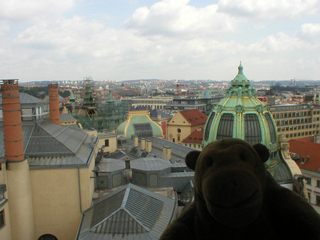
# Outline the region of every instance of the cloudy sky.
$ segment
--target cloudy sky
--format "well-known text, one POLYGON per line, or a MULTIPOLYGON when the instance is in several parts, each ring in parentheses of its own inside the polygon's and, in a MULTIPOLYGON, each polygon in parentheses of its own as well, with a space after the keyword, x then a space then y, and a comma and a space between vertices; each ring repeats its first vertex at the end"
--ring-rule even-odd
POLYGON ((0 2, 0 79, 9 78, 18 78, 22 81, 55 80, 80 80, 87 76, 91 76, 95 80, 151 79, 202 79, 229 80, 235 77, 240 60, 244 68, 244 73, 249 79, 256 80, 307 79, 320 80, 320 0, 164 0, 160 1, 150 0, 8 0, 0 2))

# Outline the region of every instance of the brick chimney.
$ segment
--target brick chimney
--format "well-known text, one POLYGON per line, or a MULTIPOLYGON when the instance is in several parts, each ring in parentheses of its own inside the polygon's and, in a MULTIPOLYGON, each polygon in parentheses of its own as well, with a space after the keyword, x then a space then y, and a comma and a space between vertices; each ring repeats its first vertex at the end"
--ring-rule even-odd
POLYGON ((50 122, 55 124, 60 125, 60 120, 59 103, 59 97, 58 88, 58 84, 49 84, 49 114, 50 122))
POLYGON ((19 92, 19 86, 16 79, 11 79, 7 80, 3 80, 3 85, 1 85, 2 97, 3 119, 3 123, 5 147, 5 157, 7 161, 23 161, 24 159, 23 137, 21 117, 20 97, 19 92))
POLYGON ((23 133, 21 117, 21 110, 19 90, 18 79, 5 79, 2 86, 1 84, 2 98, 3 120, 3 125, 5 148, 5 157, 7 161, 7 176, 8 198, 10 213, 10 217, 11 235, 12 239, 35 240, 32 195, 28 161, 24 158, 23 137, 23 133))

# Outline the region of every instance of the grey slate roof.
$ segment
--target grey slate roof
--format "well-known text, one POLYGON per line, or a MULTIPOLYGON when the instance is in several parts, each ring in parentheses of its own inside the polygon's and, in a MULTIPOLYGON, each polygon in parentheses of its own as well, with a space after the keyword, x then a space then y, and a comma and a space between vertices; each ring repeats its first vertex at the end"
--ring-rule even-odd
POLYGON ((100 161, 100 162, 97 166, 97 167, 99 170, 99 172, 113 172, 121 170, 124 170, 126 168, 125 163, 123 160, 114 159, 110 158, 105 158, 100 161))
MULTIPOLYGON (((32 104, 43 103, 43 100, 37 98, 25 93, 20 93, 20 100, 21 104, 32 104)), ((0 105, 2 105, 2 94, 0 94, 0 105)))
POLYGON ((195 149, 172 142, 165 139, 163 139, 155 137, 148 137, 147 140, 151 140, 152 141, 152 145, 153 151, 151 152, 158 156, 162 156, 163 155, 163 146, 166 146, 171 148, 172 159, 177 160, 184 160, 186 155, 191 151, 194 151, 195 149), (162 152, 160 155, 159 151, 161 151, 162 152), (158 150, 158 152, 157 152, 153 150, 158 150))
POLYGON ((65 122, 76 121, 76 119, 69 113, 61 113, 60 116, 60 122, 65 122))
POLYGON ((95 239, 104 240, 119 240, 138 239, 142 240, 147 239, 159 239, 162 233, 170 222, 174 219, 177 209, 177 204, 175 200, 163 196, 144 189, 132 184, 128 184, 109 194, 103 197, 94 203, 93 207, 86 211, 84 213, 77 238, 77 240, 91 240, 95 239))
MULTIPOLYGON (((51 123, 47 121, 43 121, 41 122, 23 122, 22 126, 23 130, 23 139, 25 155, 28 157, 30 168, 42 167, 40 168, 49 167, 49 168, 56 167, 61 167, 68 166, 68 167, 80 165, 87 165, 89 160, 91 159, 92 150, 91 143, 91 138, 89 135, 77 128, 72 127, 72 125, 66 126, 62 126, 51 123)), ((3 121, 0 124, 0 158, 5 156, 3 128, 3 121)))
POLYGON ((119 150, 121 151, 117 151, 109 155, 108 158, 119 159, 123 159, 127 158, 127 154, 123 151, 119 150))
POLYGON ((130 164, 132 169, 136 169, 144 171, 158 171, 166 169, 171 168, 171 164, 168 159, 154 158, 139 158, 141 159, 136 159, 131 161, 130 164))
MULTIPOLYGON (((152 141, 152 150, 151 154, 157 157, 158 158, 163 156, 163 147, 166 146, 171 148, 172 158, 173 162, 179 162, 183 165, 185 165, 184 160, 188 152, 193 151, 196 149, 192 148, 168 141, 168 140, 156 137, 147 137, 144 139, 152 141)), ((126 147, 126 153, 130 156, 136 156, 135 158, 143 157, 142 156, 142 152, 144 152, 140 150, 141 146, 139 143, 139 147, 135 150, 137 152, 134 154, 130 152, 133 148, 133 140, 131 139, 127 139, 127 142, 122 145, 126 147)), ((150 156, 152 155, 147 155, 150 156)))

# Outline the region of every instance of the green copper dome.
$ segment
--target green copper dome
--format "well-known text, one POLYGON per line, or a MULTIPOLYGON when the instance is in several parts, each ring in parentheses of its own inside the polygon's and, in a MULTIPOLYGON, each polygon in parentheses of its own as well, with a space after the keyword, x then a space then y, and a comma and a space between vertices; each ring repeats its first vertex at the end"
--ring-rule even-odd
POLYGON ((161 126, 155 122, 150 118, 150 114, 148 110, 144 110, 146 111, 129 111, 127 120, 119 125, 116 131, 117 134, 121 134, 125 136, 125 137, 129 139, 134 135, 140 137, 163 137, 163 132, 161 126))
POLYGON ((278 146, 277 142, 278 142, 275 125, 274 121, 268 108, 260 100, 256 98, 255 89, 250 86, 250 81, 244 76, 242 64, 239 65, 237 75, 231 82, 231 86, 227 91, 227 96, 220 101, 210 115, 206 124, 204 136, 203 146, 205 146, 212 141, 230 137, 243 139, 252 144, 261 143, 265 145, 273 152, 277 150, 278 146))
POLYGON ((253 145, 254 144, 261 143, 268 147, 270 151, 270 158, 266 164, 268 169, 278 182, 283 182, 290 181, 292 178, 291 172, 284 162, 280 159, 278 139, 276 127, 268 106, 265 106, 260 100, 256 98, 255 88, 250 86, 250 81, 244 76, 242 64, 239 65, 237 76, 231 81, 231 85, 227 92, 227 96, 220 101, 208 117, 205 128, 203 140, 202 144, 203 148, 210 142, 226 138, 238 138, 246 141, 253 145))

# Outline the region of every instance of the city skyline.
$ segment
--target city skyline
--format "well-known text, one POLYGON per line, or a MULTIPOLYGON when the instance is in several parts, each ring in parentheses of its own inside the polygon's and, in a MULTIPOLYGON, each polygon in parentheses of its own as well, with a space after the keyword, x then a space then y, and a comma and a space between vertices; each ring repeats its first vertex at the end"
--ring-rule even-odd
POLYGON ((0 66, 1 78, 19 78, 21 82, 47 80, 74 80, 81 79, 85 76, 92 76, 94 80, 161 79, 197 79, 230 80, 236 75, 240 59, 244 67, 244 74, 251 80, 280 80, 296 78, 298 80, 320 80, 318 72, 320 45, 317 40, 320 35, 320 0, 280 0, 259 1, 249 0, 237 1, 229 0, 199 1, 191 0, 112 0, 108 1, 96 0, 44 0, 40 2, 35 0, 23 1, 13 0, 0 2, 0 44, 1 62, 0 66))

